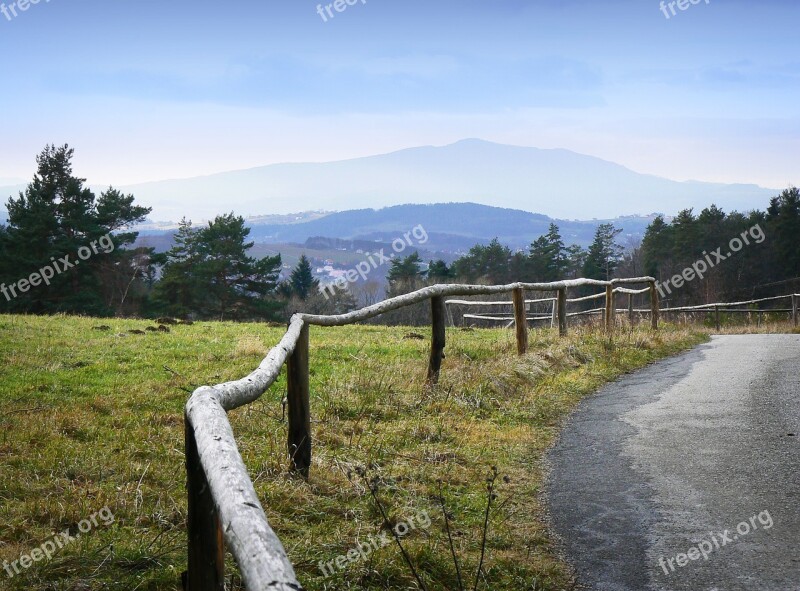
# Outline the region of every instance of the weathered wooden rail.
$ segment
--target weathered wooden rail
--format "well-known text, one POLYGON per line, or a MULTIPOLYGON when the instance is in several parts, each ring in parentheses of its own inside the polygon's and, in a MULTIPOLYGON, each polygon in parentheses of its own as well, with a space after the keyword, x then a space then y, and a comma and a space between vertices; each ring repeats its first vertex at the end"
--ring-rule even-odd
MULTIPOLYGON (((605 298, 605 304, 603 308, 599 308, 566 314, 567 318, 587 315, 602 314, 606 320, 606 328, 612 329, 614 323, 607 320, 615 318, 616 311, 616 294, 628 294, 628 317, 631 322, 634 318, 633 296, 650 292, 651 296, 651 309, 645 312, 652 312, 653 301, 657 304, 657 293, 649 287, 637 290, 620 287, 613 287, 607 286, 603 292, 582 297, 566 299, 564 304, 573 303, 578 303, 605 298)), ((517 312, 523 308, 517 301, 492 301, 458 300, 451 299, 446 301, 447 306, 506 306, 514 306, 515 316, 505 316, 501 313, 463 314, 462 319, 510 322, 519 326, 523 317, 517 317, 517 312)), ((555 325, 558 307, 558 297, 556 297, 524 301, 526 311, 529 304, 548 302, 552 304, 552 315, 527 317, 527 322, 551 320, 551 325, 555 325)), ((654 317, 657 321, 658 310, 656 306, 654 317)))
POLYGON ((667 314, 682 313, 686 314, 701 313, 714 313, 716 330, 720 330, 721 326, 720 313, 734 314, 771 313, 791 313, 791 321, 794 327, 798 327, 798 304, 800 300, 800 294, 787 294, 787 295, 724 303, 720 302, 701 305, 670 308, 665 308, 662 313, 667 314), (782 300, 791 300, 791 308, 773 308, 761 309, 760 306, 755 309, 738 309, 744 306, 756 306, 768 302, 775 302, 782 300))
MULTIPOLYGON (((734 302, 720 302, 691 306, 673 307, 660 307, 659 314, 663 316, 678 314, 714 313, 717 331, 721 328, 720 315, 725 313, 732 314, 744 314, 787 313, 791 315, 791 321, 796 328, 799 324, 798 309, 800 302, 800 293, 734 302), (741 309, 742 306, 752 306, 781 300, 791 300, 791 308, 749 308, 741 309)), ((606 304, 602 307, 567 314, 567 318, 591 315, 601 315, 607 319, 627 312, 616 308, 616 299, 609 299, 607 292, 566 300, 569 303, 576 303, 606 298, 606 304), (612 311, 609 315, 609 304, 612 311)), ((629 321, 633 321, 636 314, 649 314, 651 309, 634 309, 632 296, 648 292, 648 288, 637 290, 622 288, 613 288, 613 294, 619 293, 628 295, 627 313, 629 321)), ((514 302, 506 301, 447 300, 447 305, 474 306, 512 306, 514 302)), ((461 318, 491 321, 515 321, 515 317, 500 314, 482 313, 480 314, 464 314, 461 318)), ((526 304, 546 302, 553 302, 555 315, 555 297, 536 300, 525 300, 526 304)), ((528 322, 544 320, 550 320, 550 315, 527 317, 528 322)))
POLYGON ((237 562, 245 587, 250 591, 296 591, 302 589, 283 546, 270 526, 237 447, 227 412, 256 400, 276 381, 285 363, 287 368, 288 439, 287 448, 291 470, 302 477, 308 478, 312 456, 312 443, 309 374, 309 329, 311 325, 340 326, 361 322, 399 308, 431 300, 432 334, 427 380, 430 385, 437 384, 441 370, 446 340, 446 297, 511 293, 515 309, 517 352, 524 355, 528 346, 528 322, 525 309, 525 292, 555 292, 555 316, 560 336, 566 335, 568 329, 567 290, 587 286, 605 287, 608 330, 613 330, 613 291, 634 292, 617 286, 647 283, 651 299, 651 328, 658 329, 659 308, 655 279, 648 277, 604 281, 579 279, 548 283, 517 283, 495 286, 453 284, 431 286, 347 314, 327 316, 296 314, 290 320, 288 330, 255 371, 240 380, 196 389, 185 406, 186 460, 188 499, 188 568, 184 584, 188 591, 224 591, 224 558, 226 545, 237 562))

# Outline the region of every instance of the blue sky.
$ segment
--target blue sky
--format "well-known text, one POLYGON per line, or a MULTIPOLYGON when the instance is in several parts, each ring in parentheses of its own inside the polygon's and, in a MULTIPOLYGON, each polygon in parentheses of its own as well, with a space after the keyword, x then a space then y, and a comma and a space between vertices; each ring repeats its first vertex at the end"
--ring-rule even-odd
POLYGON ((800 147, 800 3, 795 0, 704 0, 666 19, 657 0, 456 0, 361 0, 324 22, 314 0, 242 0, 237 2, 118 0, 42 0, 9 20, 0 13, 0 178, 31 178, 35 156, 46 143, 69 143, 76 148, 76 172, 95 183, 123 184, 199 175, 278 162, 335 160, 421 145, 442 145, 468 137, 543 148, 565 148, 618 162, 635 170, 679 180, 756 183, 778 189, 797 182, 800 147))

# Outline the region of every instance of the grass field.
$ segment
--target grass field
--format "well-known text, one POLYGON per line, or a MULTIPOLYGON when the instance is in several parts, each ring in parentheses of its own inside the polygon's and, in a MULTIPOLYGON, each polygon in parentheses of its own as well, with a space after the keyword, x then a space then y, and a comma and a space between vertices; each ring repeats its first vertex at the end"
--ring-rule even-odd
MULTIPOLYGON (((571 572, 556 556, 539 496, 543 477, 540 458, 554 439, 561 421, 579 400, 610 379, 707 339, 696 329, 666 326, 655 335, 646 330, 622 331, 612 341, 588 329, 573 330, 570 337, 560 340, 549 330, 531 332, 531 353, 516 357, 512 331, 448 329, 448 343, 440 386, 424 388, 428 343, 416 328, 357 327, 311 329, 311 365, 314 459, 309 482, 288 476, 282 403, 285 377, 257 402, 230 415, 239 446, 270 522, 282 540, 307 590, 414 589, 417 583, 394 542, 326 576, 317 564, 333 561, 366 539, 380 539, 383 520, 367 484, 372 481, 392 524, 417 520, 403 544, 428 589, 460 589, 442 511, 443 499, 465 589, 472 589, 481 551, 487 500, 487 477, 497 468, 480 589, 509 590, 570 589, 571 572)), ((130 333, 147 327, 146 321, 65 317, 0 316, 2 395, 0 421, 0 559, 10 565, 65 530, 81 536, 12 576, 0 570, 0 589, 44 591, 133 590, 180 589, 180 573, 186 568, 183 407, 190 392, 198 385, 239 378, 252 370, 284 331, 258 324, 202 323, 174 326, 170 332, 130 333), (113 524, 100 522, 85 530, 88 518, 106 506, 114 514, 113 524)), ((229 589, 241 588, 231 561, 229 589)))

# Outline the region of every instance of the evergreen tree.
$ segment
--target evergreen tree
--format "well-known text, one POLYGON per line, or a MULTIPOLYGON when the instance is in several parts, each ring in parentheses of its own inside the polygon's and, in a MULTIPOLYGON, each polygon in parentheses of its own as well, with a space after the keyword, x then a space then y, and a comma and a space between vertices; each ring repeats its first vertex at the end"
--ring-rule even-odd
POLYGON ((5 254, 0 270, 0 279, 12 284, 60 261, 64 261, 47 285, 40 285, 17 294, 13 299, 0 298, 0 305, 13 310, 22 310, 35 313, 66 312, 92 314, 111 314, 120 303, 114 291, 108 289, 108 273, 113 271, 112 285, 135 280, 136 272, 131 266, 131 257, 119 248, 134 242, 138 234, 126 230, 135 223, 142 221, 151 209, 134 205, 134 197, 110 188, 98 197, 84 185, 86 180, 73 175, 72 162, 74 151, 67 145, 59 147, 48 145, 37 157, 37 170, 32 181, 18 198, 11 198, 7 204, 9 224, 0 234, 0 249, 5 254), (96 245, 105 243, 109 247, 100 249, 96 245), (101 271, 105 274, 104 281, 100 279, 101 271))
POLYGON ((319 281, 313 277, 311 266, 309 260, 304 253, 302 254, 297 266, 292 272, 289 281, 292 293, 297 296, 300 300, 305 301, 314 292, 318 290, 319 286, 319 281))
POLYGON ((534 281, 550 282, 562 279, 567 267, 566 250, 557 225, 551 222, 548 232, 534 241, 530 247, 530 272, 534 281))
POLYGON ((668 263, 672 255, 673 248, 673 240, 672 229, 665 221, 663 216, 659 215, 647 227, 642 243, 642 247, 644 263, 644 272, 649 276, 660 278, 666 276, 671 270, 668 263))
POLYGON ((173 245, 165 254, 160 282, 156 283, 154 299, 164 313, 180 317, 186 317, 199 308, 200 304, 201 285, 199 285, 199 266, 201 262, 201 257, 197 240, 198 230, 193 228, 190 220, 183 218, 180 223, 177 231, 173 236, 173 245))
POLYGON ((205 227, 194 229, 189 221, 183 220, 175 237, 175 243, 168 253, 161 280, 156 288, 163 311, 176 315, 194 314, 201 318, 234 319, 278 319, 282 305, 274 298, 281 266, 281 255, 256 260, 246 254, 254 243, 245 241, 251 230, 244 225, 244 218, 231 214, 217 217, 205 227))
POLYGON ((477 245, 471 248, 467 254, 454 262, 453 267, 457 276, 468 281, 483 281, 492 284, 501 284, 510 281, 510 266, 513 255, 511 249, 499 243, 499 239, 495 238, 487 245, 477 245))
POLYGON ((247 255, 247 251, 253 246, 254 242, 245 242, 251 230, 245 227, 244 218, 230 213, 216 218, 198 232, 197 244, 201 259, 199 283, 204 287, 204 296, 200 309, 203 314, 221 319, 228 317, 236 319, 275 317, 281 305, 267 296, 274 294, 281 266, 281 255, 257 260, 247 255))
POLYGON ((702 251, 701 244, 702 235, 696 218, 693 213, 692 209, 684 209, 672 221, 673 246, 672 251, 677 264, 684 265, 689 261, 696 260, 696 255, 702 251))
POLYGON ((765 231, 770 238, 773 252, 773 281, 789 279, 800 277, 800 248, 798 248, 798 242, 800 235, 800 189, 792 187, 771 200, 767 210, 765 231))
POLYGON ((430 261, 427 273, 428 280, 434 283, 447 283, 453 278, 454 274, 452 269, 448 267, 445 261, 441 260, 430 261))
POLYGON ((421 277, 422 273, 420 268, 422 263, 420 255, 416 251, 405 258, 396 258, 391 261, 390 267, 387 278, 390 283, 416 284, 421 277))
POLYGON ((623 248, 615 242, 616 237, 621 233, 622 229, 616 229, 612 223, 598 225, 593 242, 589 248, 583 270, 584 278, 603 280, 610 280, 622 256, 623 248))
MULTIPOLYGON (((395 258, 391 262, 387 277, 389 284, 385 294, 389 298, 412 292, 422 287, 422 277, 423 273, 421 269, 422 261, 417 251, 404 258, 395 258)), ((429 323, 430 319, 429 306, 422 303, 390 312, 383 317, 383 321, 391 325, 401 324, 406 325, 413 325, 429 323)))
POLYGON ((573 244, 565 249, 565 278, 571 279, 580 278, 583 272, 583 268, 586 260, 587 254, 586 250, 579 245, 573 244))

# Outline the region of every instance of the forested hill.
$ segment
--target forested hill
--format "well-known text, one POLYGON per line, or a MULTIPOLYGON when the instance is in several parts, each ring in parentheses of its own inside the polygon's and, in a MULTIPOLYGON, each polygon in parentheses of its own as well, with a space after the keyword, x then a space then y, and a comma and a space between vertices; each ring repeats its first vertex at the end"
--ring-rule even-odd
MULTIPOLYGON (((420 224, 429 234, 428 250, 441 251, 465 251, 477 243, 487 243, 496 236, 502 243, 514 248, 527 248, 534 239, 546 233, 550 223, 557 223, 566 242, 587 246, 592 242, 597 226, 604 221, 610 221, 632 238, 641 238, 655 215, 622 217, 612 220, 589 220, 585 221, 555 220, 545 215, 520 210, 487 206, 473 203, 447 203, 427 205, 408 204, 378 209, 361 209, 338 212, 300 223, 261 223, 257 218, 248 220, 251 239, 261 243, 305 243, 309 238, 320 237, 370 241, 389 242, 420 224)), ((143 235, 154 235, 152 231, 142 231, 143 235)))

